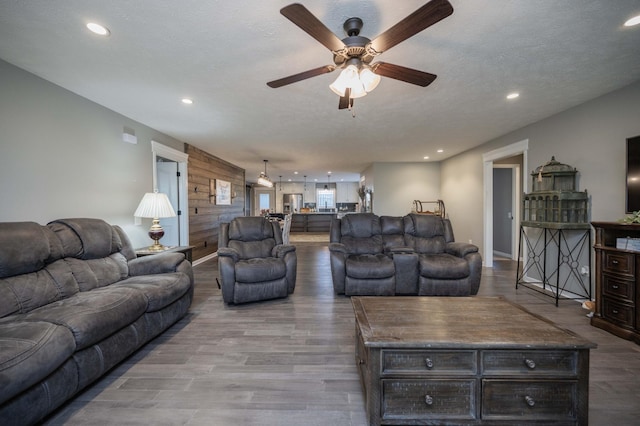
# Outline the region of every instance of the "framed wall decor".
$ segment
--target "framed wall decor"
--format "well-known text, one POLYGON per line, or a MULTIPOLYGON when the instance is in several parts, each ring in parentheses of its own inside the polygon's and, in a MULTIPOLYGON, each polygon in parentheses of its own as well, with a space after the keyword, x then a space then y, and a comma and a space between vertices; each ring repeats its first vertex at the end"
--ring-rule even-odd
POLYGON ((218 205, 231 205, 231 182, 219 179, 211 180, 212 191, 215 195, 215 203, 218 205), (213 184, 215 180, 215 185, 213 184))

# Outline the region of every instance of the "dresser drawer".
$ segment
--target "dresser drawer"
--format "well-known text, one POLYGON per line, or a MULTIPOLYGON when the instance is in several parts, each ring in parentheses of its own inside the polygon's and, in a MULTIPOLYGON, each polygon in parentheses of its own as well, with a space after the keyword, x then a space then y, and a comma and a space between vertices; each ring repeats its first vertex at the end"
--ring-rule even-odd
POLYGON ((520 421, 530 420, 551 421, 576 421, 577 395, 577 381, 537 381, 483 380, 482 403, 482 420, 506 420, 513 419, 516 425, 516 419, 520 421))
POLYGON ((477 352, 473 350, 462 351, 447 351, 431 350, 427 351, 417 350, 382 350, 382 374, 386 375, 408 373, 413 375, 420 374, 430 375, 431 374, 443 375, 452 374, 459 375, 464 374, 475 375, 477 371, 477 352))
POLYGON ((631 253, 617 252, 612 252, 604 251, 604 263, 603 268, 604 272, 611 272, 628 275, 628 276, 633 277, 635 273, 635 255, 631 253))
POLYGON ((633 306, 622 303, 605 296, 602 299, 602 314, 604 318, 615 323, 620 326, 628 328, 634 328, 634 310, 633 306))
POLYGON ((437 419, 441 420, 448 419, 473 419, 477 418, 476 409, 477 381, 473 379, 465 380, 439 380, 383 379, 382 384, 382 420, 387 420, 437 419))
POLYGON ((577 373, 577 360, 578 354, 574 351, 550 351, 546 350, 542 351, 498 350, 488 350, 481 353, 482 375, 510 375, 545 376, 552 375, 557 376, 574 377, 577 373))
POLYGON ((602 288, 603 294, 627 300, 631 303, 634 299, 635 281, 622 279, 605 273, 602 276, 602 288))

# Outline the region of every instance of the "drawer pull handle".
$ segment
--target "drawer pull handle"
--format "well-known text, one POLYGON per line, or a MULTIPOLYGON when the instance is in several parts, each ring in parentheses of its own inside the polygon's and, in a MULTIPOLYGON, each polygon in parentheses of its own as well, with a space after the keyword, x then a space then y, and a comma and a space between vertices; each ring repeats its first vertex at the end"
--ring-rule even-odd
POLYGON ((619 286, 617 285, 612 285, 612 288, 617 290, 618 288, 619 290, 619 286))
POLYGON ((527 367, 531 370, 535 369, 536 367, 536 365, 534 361, 530 359, 525 359, 525 363, 527 367))
POLYGON ((617 260, 612 260, 612 264, 614 265, 618 265, 619 263, 619 261, 617 260))
POLYGON ((430 358, 426 358, 425 360, 425 364, 427 369, 432 369, 434 366, 433 360, 430 358))
POLYGON ((616 309, 613 309, 612 312, 613 314, 617 314, 620 312, 616 309))
POLYGON ((429 395, 425 395, 425 404, 429 406, 433 405, 434 399, 433 401, 433 397, 429 395))
POLYGON ((535 404, 535 400, 531 397, 527 395, 526 397, 525 395, 525 400, 527 404, 529 407, 533 407, 535 404))

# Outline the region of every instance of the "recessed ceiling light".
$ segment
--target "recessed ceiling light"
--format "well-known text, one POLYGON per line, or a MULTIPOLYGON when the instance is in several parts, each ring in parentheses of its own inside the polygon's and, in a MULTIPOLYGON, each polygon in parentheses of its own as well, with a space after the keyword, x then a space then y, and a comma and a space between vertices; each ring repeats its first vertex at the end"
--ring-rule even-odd
POLYGON ((624 24, 624 26, 630 27, 633 26, 640 24, 640 15, 639 15, 627 20, 624 24))
POLYGON ((297 175, 298 173, 298 171, 294 171, 294 175, 297 175))
POLYGON ((86 27, 91 31, 96 34, 103 36, 109 36, 111 31, 107 28, 99 24, 92 22, 86 24, 86 27))
POLYGON ((182 101, 182 103, 189 105, 193 104, 193 100, 188 98, 184 98, 180 101, 182 101))
POLYGON ((438 148, 437 153, 442 153, 445 151, 443 149, 439 149, 438 148))
POLYGON ((518 98, 520 96, 519 93, 516 92, 508 94, 506 98, 510 100, 512 100, 518 98))
POLYGON ((429 156, 424 156, 423 159, 427 160, 428 158, 429 160, 429 156))

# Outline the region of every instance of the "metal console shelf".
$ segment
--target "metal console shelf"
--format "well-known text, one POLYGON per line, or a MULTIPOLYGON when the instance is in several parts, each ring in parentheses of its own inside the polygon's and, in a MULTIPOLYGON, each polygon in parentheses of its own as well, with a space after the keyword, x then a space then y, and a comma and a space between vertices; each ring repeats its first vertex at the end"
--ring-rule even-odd
POLYGON ((561 296, 568 299, 591 299, 592 295, 590 282, 591 264, 590 248, 591 244, 591 233, 589 224, 577 223, 570 224, 564 223, 538 223, 522 222, 520 229, 520 241, 518 251, 516 289, 521 285, 555 298, 556 307, 561 296), (541 287, 524 280, 529 271, 535 271, 541 278, 541 287), (532 228, 542 230, 537 235, 532 237, 526 232, 525 228, 532 228), (523 253, 523 244, 525 244, 528 252, 527 258, 521 262, 521 257, 523 253), (570 289, 566 287, 569 282, 576 282, 579 288, 570 289), (580 265, 588 264, 587 274, 583 274, 580 269, 580 265), (567 293, 577 297, 566 297, 567 293))

